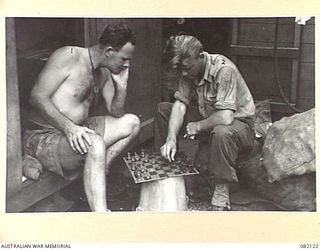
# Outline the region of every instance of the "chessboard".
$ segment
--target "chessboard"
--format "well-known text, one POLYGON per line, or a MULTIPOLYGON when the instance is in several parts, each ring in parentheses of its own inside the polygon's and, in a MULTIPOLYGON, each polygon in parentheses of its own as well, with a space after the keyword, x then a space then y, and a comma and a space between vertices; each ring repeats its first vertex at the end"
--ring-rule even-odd
POLYGON ((139 154, 136 152, 132 155, 129 151, 127 157, 123 157, 123 161, 124 160, 136 184, 137 183, 141 183, 153 181, 167 178, 188 175, 194 175, 199 173, 193 166, 192 162, 183 152, 176 155, 174 162, 170 162, 163 157, 160 153, 146 153, 143 151, 139 154))

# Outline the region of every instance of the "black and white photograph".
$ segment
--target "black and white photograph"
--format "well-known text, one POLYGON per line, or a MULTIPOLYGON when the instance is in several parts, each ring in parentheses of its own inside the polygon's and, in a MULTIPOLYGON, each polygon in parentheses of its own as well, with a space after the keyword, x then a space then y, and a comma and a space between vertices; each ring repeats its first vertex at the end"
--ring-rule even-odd
POLYGON ((176 212, 222 214, 237 212, 316 212, 315 113, 315 16, 217 17, 82 17, 5 17, 6 65, 6 92, 7 116, 5 213, 80 212, 128 212, 132 213, 157 212, 176 212))

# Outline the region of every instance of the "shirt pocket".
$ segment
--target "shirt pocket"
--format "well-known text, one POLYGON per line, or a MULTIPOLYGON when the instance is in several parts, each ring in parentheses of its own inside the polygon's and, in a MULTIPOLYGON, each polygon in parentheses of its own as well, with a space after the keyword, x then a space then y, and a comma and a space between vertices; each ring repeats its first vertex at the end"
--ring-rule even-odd
POLYGON ((205 91, 204 95, 206 104, 210 106, 213 106, 217 99, 217 94, 212 85, 207 85, 205 89, 205 91))

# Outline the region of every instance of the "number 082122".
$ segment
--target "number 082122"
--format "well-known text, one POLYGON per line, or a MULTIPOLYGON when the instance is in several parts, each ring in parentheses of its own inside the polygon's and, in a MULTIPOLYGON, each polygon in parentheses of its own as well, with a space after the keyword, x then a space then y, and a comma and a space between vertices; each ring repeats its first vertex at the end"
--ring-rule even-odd
POLYGON ((319 249, 319 244, 315 244, 303 243, 305 244, 300 244, 300 248, 303 249, 319 249))

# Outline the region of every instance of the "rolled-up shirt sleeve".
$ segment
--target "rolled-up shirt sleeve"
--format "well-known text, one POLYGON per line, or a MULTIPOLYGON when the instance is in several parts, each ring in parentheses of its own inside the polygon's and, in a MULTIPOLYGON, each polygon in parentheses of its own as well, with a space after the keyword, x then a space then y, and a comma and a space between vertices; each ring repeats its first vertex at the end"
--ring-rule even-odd
POLYGON ((176 100, 178 100, 182 102, 187 105, 190 105, 190 92, 191 94, 190 87, 190 82, 183 78, 181 78, 179 82, 179 90, 175 92, 174 96, 176 100))
POLYGON ((237 77, 235 72, 233 68, 227 66, 220 69, 217 75, 216 81, 217 87, 217 99, 215 104, 215 108, 220 110, 229 109, 235 111, 236 111, 236 106, 237 84, 237 77))

